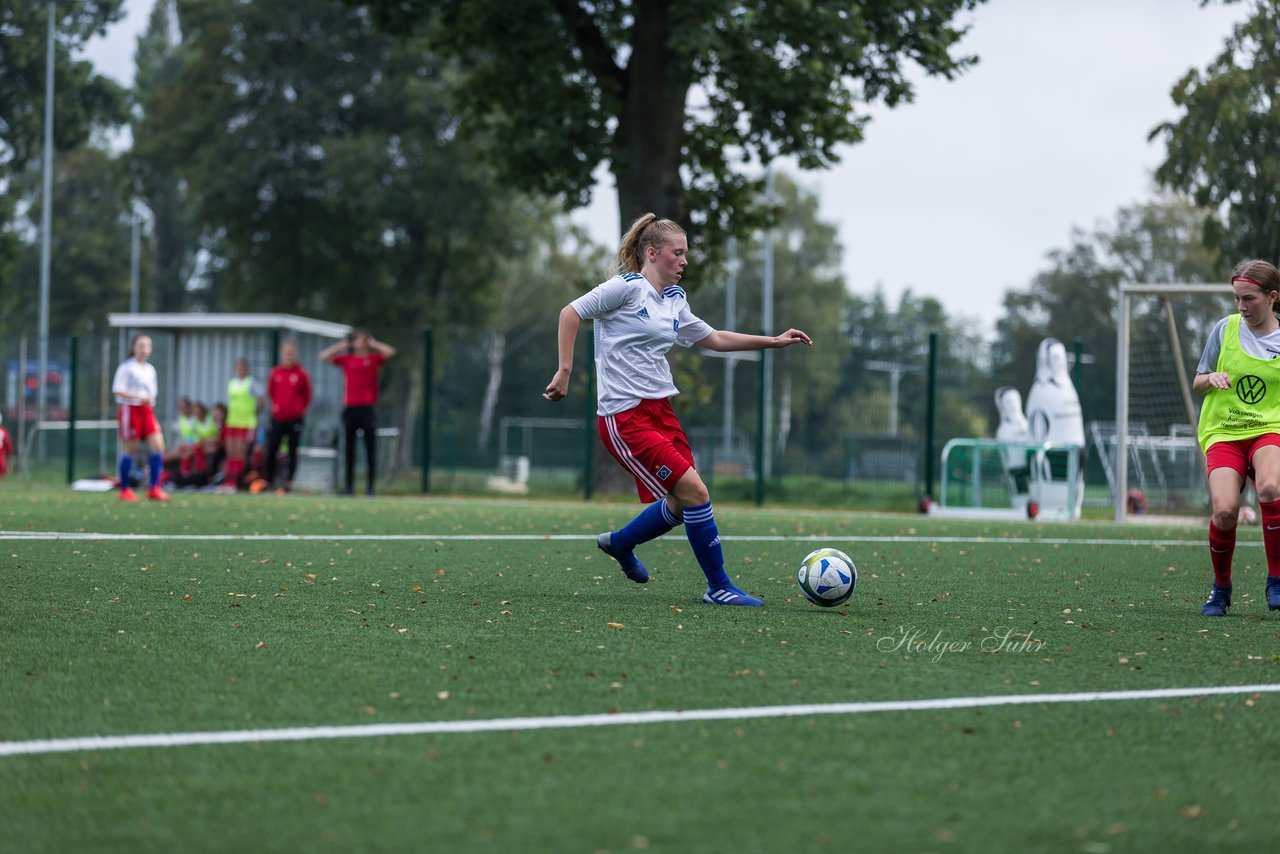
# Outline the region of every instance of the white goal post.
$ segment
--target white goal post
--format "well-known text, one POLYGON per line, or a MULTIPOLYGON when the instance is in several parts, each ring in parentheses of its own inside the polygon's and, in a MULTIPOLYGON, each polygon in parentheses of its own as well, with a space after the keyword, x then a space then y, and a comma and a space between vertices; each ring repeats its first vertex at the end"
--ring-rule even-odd
POLYGON ((1214 321, 1235 311, 1229 287, 1223 284, 1176 284, 1127 283, 1120 285, 1117 327, 1116 400, 1114 425, 1096 422, 1090 428, 1110 483, 1116 522, 1133 521, 1135 516, 1148 512, 1145 499, 1152 498, 1152 515, 1159 512, 1199 516, 1207 514, 1207 492, 1203 478, 1203 463, 1196 432, 1199 402, 1190 390, 1198 353, 1205 340, 1186 340, 1187 314, 1200 318, 1194 334, 1204 336, 1205 317, 1213 316, 1214 321), (1130 513, 1129 491, 1135 488, 1143 491, 1134 497, 1140 508, 1130 513), (1159 403, 1151 403, 1159 393, 1159 403))

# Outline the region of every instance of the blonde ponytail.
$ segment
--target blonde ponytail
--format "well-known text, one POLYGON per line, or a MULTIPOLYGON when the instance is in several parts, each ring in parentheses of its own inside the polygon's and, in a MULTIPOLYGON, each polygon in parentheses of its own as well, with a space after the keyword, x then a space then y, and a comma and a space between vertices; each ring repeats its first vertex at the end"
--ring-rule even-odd
POLYGON ((640 272, 643 266, 643 253, 648 246, 660 247, 665 246, 673 234, 685 234, 684 229, 671 220, 659 219, 654 213, 650 212, 642 215, 633 222, 624 235, 609 271, 610 276, 640 272))

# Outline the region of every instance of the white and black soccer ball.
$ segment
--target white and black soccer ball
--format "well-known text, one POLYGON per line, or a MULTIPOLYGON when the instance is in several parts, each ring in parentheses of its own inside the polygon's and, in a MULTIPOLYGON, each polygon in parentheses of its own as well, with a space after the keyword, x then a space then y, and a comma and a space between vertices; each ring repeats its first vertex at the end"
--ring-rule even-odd
POLYGON ((797 582, 804 596, 814 604, 825 607, 837 606, 847 601, 853 593, 857 582, 857 572, 855 564, 849 556, 835 548, 820 548, 811 552, 802 560, 797 573, 797 582))

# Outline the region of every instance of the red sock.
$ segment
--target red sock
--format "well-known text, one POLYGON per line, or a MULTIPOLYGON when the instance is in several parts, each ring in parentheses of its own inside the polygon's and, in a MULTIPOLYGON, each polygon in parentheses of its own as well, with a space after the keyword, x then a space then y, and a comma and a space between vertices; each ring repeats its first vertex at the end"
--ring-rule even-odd
POLYGON ((1267 561, 1269 578, 1280 577, 1280 499, 1269 502, 1260 502, 1264 549, 1267 561))
POLYGON ((225 464, 225 474, 224 483, 236 484, 243 469, 243 461, 239 459, 228 459, 225 464))
POLYGON ((1209 544, 1215 584, 1221 587, 1230 586, 1232 561, 1236 540, 1236 527, 1224 530, 1219 528, 1211 521, 1209 528, 1209 544))

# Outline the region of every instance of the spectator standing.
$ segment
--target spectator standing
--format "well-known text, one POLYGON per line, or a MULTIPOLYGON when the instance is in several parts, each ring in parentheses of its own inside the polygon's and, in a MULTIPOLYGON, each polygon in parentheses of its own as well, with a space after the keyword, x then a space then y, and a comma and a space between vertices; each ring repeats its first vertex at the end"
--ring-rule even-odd
POLYGON ((275 482, 277 457, 283 438, 288 438, 288 465, 282 489, 287 492, 291 487, 297 470, 298 450, 301 443, 305 413, 313 397, 313 390, 308 372, 297 362, 297 342, 289 339, 281 346, 281 362, 268 374, 267 393, 270 403, 271 425, 266 444, 265 477, 270 486, 275 482))
POLYGON ((376 406, 378 394, 378 379, 381 365, 396 354, 395 347, 377 340, 364 329, 355 329, 348 341, 336 343, 318 354, 320 359, 333 364, 343 370, 345 383, 344 394, 343 424, 345 433, 345 469, 346 477, 344 494, 354 494, 355 442, 357 434, 362 434, 366 450, 367 470, 367 495, 373 495, 376 476, 376 406))

